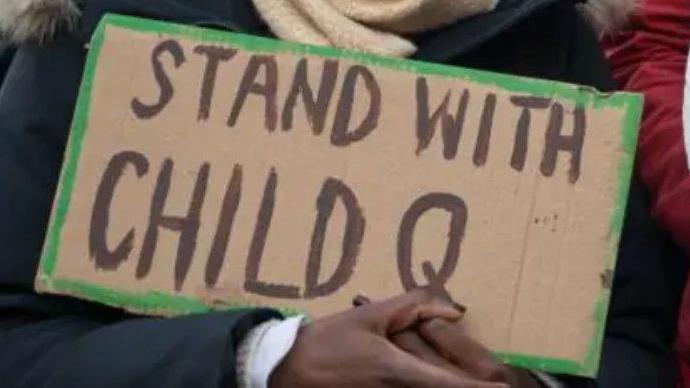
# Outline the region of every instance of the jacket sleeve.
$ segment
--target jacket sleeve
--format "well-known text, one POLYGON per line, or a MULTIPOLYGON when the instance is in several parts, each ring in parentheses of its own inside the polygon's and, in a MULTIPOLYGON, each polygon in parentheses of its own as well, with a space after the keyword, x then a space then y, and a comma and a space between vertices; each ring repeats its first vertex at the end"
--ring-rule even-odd
POLYGON ((621 89, 643 93, 645 97, 644 113, 639 135, 637 165, 641 179, 651 191, 653 215, 663 227, 670 231, 678 243, 690 252, 690 209, 687 205, 690 201, 690 179, 683 136, 682 109, 686 61, 690 39, 690 25, 686 22, 690 15, 686 2, 681 0, 651 0, 646 2, 635 17, 629 30, 623 31, 605 39, 604 43, 615 78, 621 89))
POLYGON ((41 47, 26 46, 17 51, 0 90, 0 365, 1 387, 20 387, 235 387, 235 350, 238 343, 251 328, 263 321, 277 316, 276 312, 257 310, 212 313, 168 319, 137 317, 125 312, 73 299, 36 294, 33 290, 33 281, 44 236, 80 77, 85 50, 83 43, 70 37, 65 37, 52 44, 41 47))
POLYGON ((3 319, 4 327, 0 339, 0 372, 5 378, 4 387, 161 387, 236 387, 235 350, 246 333, 258 323, 275 315, 268 311, 250 311, 204 314, 170 319, 133 317, 129 315, 91 306, 77 306, 81 303, 73 301, 61 306, 62 301, 40 296, 3 294, 0 298, 1 313, 13 313, 14 324, 9 323, 8 315, 3 319), (38 305, 49 304, 52 314, 35 316, 38 305), (21 315, 7 306, 24 306, 21 315))

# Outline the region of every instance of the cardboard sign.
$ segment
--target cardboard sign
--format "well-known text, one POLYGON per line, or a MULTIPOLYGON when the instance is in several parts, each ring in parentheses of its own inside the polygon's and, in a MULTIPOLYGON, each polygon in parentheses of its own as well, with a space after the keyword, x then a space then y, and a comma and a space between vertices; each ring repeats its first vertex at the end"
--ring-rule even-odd
POLYGON ((380 300, 429 283, 444 290, 470 308, 464 324, 470 333, 514 365, 564 373, 593 375, 596 371, 632 163, 641 98, 627 94, 601 94, 588 88, 413 61, 381 57, 120 16, 106 16, 93 38, 37 283, 39 291, 72 295, 149 314, 180 314, 241 306, 272 306, 317 317, 347 309, 358 293, 380 300))

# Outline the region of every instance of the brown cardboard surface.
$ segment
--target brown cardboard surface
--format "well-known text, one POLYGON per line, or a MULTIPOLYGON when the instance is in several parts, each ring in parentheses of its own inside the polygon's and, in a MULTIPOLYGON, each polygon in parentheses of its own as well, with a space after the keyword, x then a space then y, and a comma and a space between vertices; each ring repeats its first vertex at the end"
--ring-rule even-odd
MULTIPOLYGON (((583 362, 590 353, 603 297, 607 299, 609 283, 601 280, 611 272, 617 237, 610 223, 620 205, 620 159, 630 156, 620 141, 628 111, 625 106, 577 102, 569 99, 536 97, 489 83, 362 63, 350 57, 334 58, 291 52, 254 52, 225 43, 208 44, 191 35, 171 36, 107 24, 90 87, 88 118, 74 175, 69 208, 60 229, 54 272, 37 280, 40 290, 59 292, 50 286, 50 279, 66 279, 134 293, 156 292, 194 299, 210 305, 232 304, 273 306, 303 310, 316 317, 346 309, 355 295, 364 294, 375 300, 404 292, 405 288, 435 281, 470 309, 465 322, 470 333, 496 352, 583 362), (428 103, 430 117, 446 98, 448 117, 439 119, 428 145, 420 144, 419 106, 428 103), (302 65, 314 96, 322 92, 322 109, 309 116, 300 90, 292 84, 302 65), (550 144, 575 147, 579 151, 557 150, 553 170, 549 166, 549 127, 561 132, 550 144), (372 131, 346 145, 349 137, 368 115, 372 131), (326 220, 319 265, 319 239, 313 236, 318 218, 326 220), (218 53, 225 49, 215 71, 208 64, 209 52, 218 53), (163 220, 149 227, 153 207, 161 206, 163 220), (169 102, 155 106, 168 82, 171 90, 169 102), (104 177, 114 160, 125 161, 122 169, 104 177), (169 194, 155 198, 165 184, 165 173, 169 173, 169 194), (122 244, 121 262, 112 254, 130 232, 131 239, 122 244), (337 194, 330 215, 326 191, 337 194), (294 109, 285 108, 291 91, 296 94, 294 109), (149 268, 140 258, 147 249, 152 253, 149 268), (361 215, 348 219, 345 204, 361 215), (338 268, 344 249, 350 263, 338 268), (354 80, 351 97, 347 94, 346 79, 354 80), (196 189, 198 210, 189 212, 196 189), (583 132, 581 147, 577 143, 577 124, 583 132), (458 150, 444 150, 444 138, 458 150), (517 136, 520 123, 527 129, 525 136, 517 136), (322 81, 324 69, 336 76, 322 81), (409 263, 400 255, 409 246, 409 263), (185 261, 180 246, 192 253, 185 261), (241 105, 243 79, 247 98, 241 105), (526 114, 520 104, 534 106, 526 114), (237 121, 228 123, 235 108, 237 121), (227 236, 227 249, 223 252, 223 236, 227 236), (248 256, 259 259, 248 265, 248 256), (416 219, 410 208, 420 210, 416 219), (453 128, 460 138, 454 143, 453 128)), ((178 313, 174 307, 157 306, 154 312, 178 313)))

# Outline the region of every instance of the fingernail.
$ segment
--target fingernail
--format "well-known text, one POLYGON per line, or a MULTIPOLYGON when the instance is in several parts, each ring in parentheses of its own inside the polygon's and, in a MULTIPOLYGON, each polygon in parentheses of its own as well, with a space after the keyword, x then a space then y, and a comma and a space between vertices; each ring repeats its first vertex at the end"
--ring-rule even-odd
POLYGON ((367 297, 363 295, 360 294, 355 297, 352 302, 353 306, 357 307, 371 303, 371 300, 367 297))
POLYGON ((464 305, 454 302, 453 301, 453 305, 455 309, 464 314, 467 312, 467 307, 464 305))

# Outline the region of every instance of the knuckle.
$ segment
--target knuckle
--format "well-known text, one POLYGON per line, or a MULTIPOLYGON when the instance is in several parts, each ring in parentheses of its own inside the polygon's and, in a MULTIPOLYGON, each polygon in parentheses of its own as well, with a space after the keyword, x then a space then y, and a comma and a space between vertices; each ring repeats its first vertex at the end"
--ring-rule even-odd
POLYGON ((420 329, 426 333, 432 335, 432 336, 447 332, 448 327, 443 320, 436 319, 431 319, 424 322, 420 325, 420 329))
POLYGON ((386 358, 377 360, 377 371, 374 379, 380 382, 384 385, 383 386, 397 387, 410 386, 410 374, 408 369, 410 365, 405 362, 403 354, 399 354, 389 354, 386 358))

